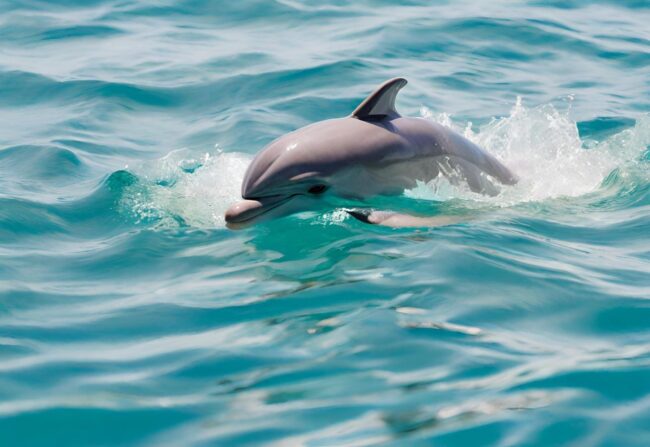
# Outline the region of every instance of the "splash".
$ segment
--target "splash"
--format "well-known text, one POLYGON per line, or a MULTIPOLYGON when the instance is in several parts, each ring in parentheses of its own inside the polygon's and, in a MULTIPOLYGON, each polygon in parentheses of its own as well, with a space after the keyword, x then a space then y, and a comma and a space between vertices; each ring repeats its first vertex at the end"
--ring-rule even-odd
POLYGON ((428 184, 420 183, 416 188, 406 191, 407 196, 421 199, 444 200, 458 198, 504 206, 508 206, 523 202, 536 202, 556 198, 581 196, 596 191, 611 172, 637 156, 650 141, 647 135, 650 127, 647 119, 641 119, 634 128, 622 132, 603 142, 588 145, 581 140, 576 122, 569 118, 570 109, 560 112, 551 104, 527 109, 519 97, 509 116, 494 119, 474 133, 471 121, 463 128, 453 122, 448 114, 433 115, 427 108, 422 108, 421 113, 423 117, 452 128, 494 155, 520 177, 518 184, 512 187, 503 187, 498 196, 490 197, 474 193, 462 185, 454 186, 441 176, 428 184))
POLYGON ((134 216, 137 222, 155 222, 158 227, 171 227, 186 225, 200 228, 221 227, 225 225, 224 216, 226 209, 240 197, 240 186, 246 169, 251 159, 249 155, 238 153, 227 153, 217 150, 213 153, 206 153, 196 158, 184 150, 177 150, 150 164, 143 165, 135 169, 135 173, 141 181, 125 192, 120 207, 134 216))

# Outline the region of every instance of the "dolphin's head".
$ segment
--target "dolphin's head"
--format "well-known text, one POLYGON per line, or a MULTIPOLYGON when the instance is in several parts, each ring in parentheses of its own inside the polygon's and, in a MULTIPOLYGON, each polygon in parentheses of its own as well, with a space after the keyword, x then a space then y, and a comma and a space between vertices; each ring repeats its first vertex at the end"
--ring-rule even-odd
POLYGON ((322 122, 282 136, 268 145, 253 160, 245 173, 241 192, 243 200, 230 207, 225 214, 225 219, 229 228, 241 228, 260 221, 290 214, 300 211, 319 208, 325 200, 331 187, 330 178, 343 163, 336 156, 342 152, 329 147, 333 142, 319 136, 324 128, 337 125, 331 122, 322 122))
POLYGON ((361 198, 378 192, 374 187, 365 167, 382 161, 389 151, 400 145, 400 138, 380 124, 381 120, 399 117, 394 106, 396 94, 407 82, 401 78, 396 78, 386 82, 361 103, 349 117, 318 122, 280 137, 262 150, 249 165, 242 184, 242 201, 231 206, 224 216, 229 228, 239 228, 272 217, 277 217, 322 206, 328 197, 361 198))

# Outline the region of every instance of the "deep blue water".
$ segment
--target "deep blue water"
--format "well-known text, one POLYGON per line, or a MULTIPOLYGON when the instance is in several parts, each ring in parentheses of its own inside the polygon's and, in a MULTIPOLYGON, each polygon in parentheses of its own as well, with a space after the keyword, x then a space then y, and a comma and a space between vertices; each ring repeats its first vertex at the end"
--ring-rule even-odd
POLYGON ((650 441, 650 5, 647 0, 491 1, 408 1, 186 0, 1 0, 0 5, 0 445, 12 446, 225 445, 648 446, 650 441), (381 82, 397 75, 410 80, 397 100, 400 112, 449 124, 486 148, 520 175, 522 181, 494 198, 483 198, 441 181, 416 187, 385 206, 442 216, 459 213, 469 218, 448 227, 398 230, 361 224, 338 210, 296 215, 237 232, 224 228, 223 211, 238 198, 242 175, 253 154, 277 136, 311 122, 348 114, 381 82))

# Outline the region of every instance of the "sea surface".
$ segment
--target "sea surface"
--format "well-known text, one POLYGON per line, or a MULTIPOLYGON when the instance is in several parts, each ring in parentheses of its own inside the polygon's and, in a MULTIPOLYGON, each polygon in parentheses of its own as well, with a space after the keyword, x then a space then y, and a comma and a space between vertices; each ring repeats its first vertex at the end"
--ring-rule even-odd
POLYGON ((650 440, 650 4, 648 0, 476 1, 298 0, 1 0, 0 5, 0 446, 493 446, 649 446, 650 440), (409 79, 396 104, 402 115, 419 116, 451 126, 488 150, 519 175, 521 182, 487 198, 439 179, 372 205, 433 216, 464 216, 456 224, 435 228, 394 229, 363 224, 337 208, 300 214, 237 231, 225 229, 223 212, 238 199, 244 170, 256 152, 279 135, 316 121, 348 115, 379 83, 397 75, 409 79))

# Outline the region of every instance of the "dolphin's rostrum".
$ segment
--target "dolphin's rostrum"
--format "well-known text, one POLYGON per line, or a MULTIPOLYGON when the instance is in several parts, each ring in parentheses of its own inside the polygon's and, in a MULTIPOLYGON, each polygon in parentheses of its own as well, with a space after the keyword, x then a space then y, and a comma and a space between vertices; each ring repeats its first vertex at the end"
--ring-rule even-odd
POLYGON ((259 153, 249 165, 242 184, 242 201, 229 208, 225 216, 229 228, 238 228, 265 219, 323 207, 334 197, 362 200, 375 195, 401 194, 406 188, 414 187, 418 180, 426 182, 445 174, 452 182, 465 181, 472 191, 491 195, 498 194, 498 189, 491 179, 507 185, 516 184, 517 177, 493 156, 450 129, 426 119, 402 117, 395 109, 395 101, 398 91, 408 82, 400 77, 386 82, 360 104, 349 117, 318 122, 284 135, 272 142, 259 153))

